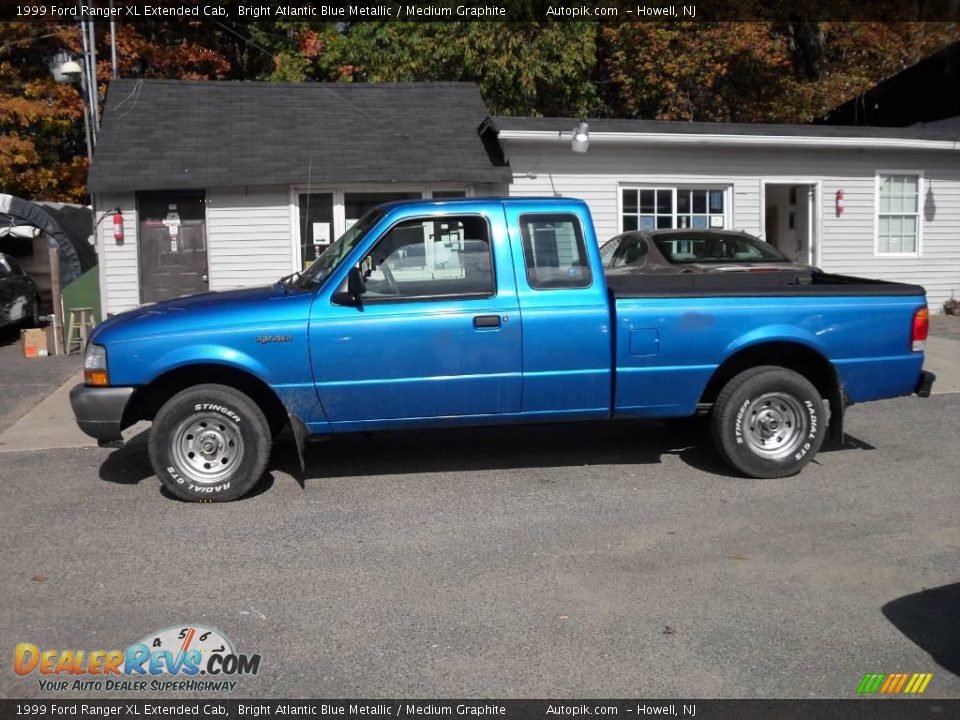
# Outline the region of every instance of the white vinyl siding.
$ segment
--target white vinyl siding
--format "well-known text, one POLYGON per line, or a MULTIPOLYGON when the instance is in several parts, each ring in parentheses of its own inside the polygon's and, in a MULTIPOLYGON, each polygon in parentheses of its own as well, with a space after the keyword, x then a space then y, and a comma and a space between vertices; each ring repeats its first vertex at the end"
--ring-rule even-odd
POLYGON ((926 288, 931 309, 935 313, 952 292, 960 296, 960 153, 946 150, 826 149, 698 147, 695 153, 688 147, 592 144, 587 154, 573 154, 568 143, 551 144, 508 139, 503 145, 514 175, 510 195, 529 196, 560 195, 585 199, 590 207, 600 244, 621 231, 620 191, 623 186, 657 188, 672 187, 727 188, 726 227, 764 237, 763 182, 818 185, 820 189, 815 223, 818 240, 818 264, 826 271, 920 284, 926 288), (876 253, 878 200, 877 172, 886 168, 914 168, 923 171, 918 195, 922 256, 883 256, 876 253), (846 211, 837 215, 835 192, 844 189, 846 211))
POLYGON ((209 289, 216 290, 270 284, 294 269, 289 192, 287 187, 269 187, 242 189, 207 189, 206 226, 208 247, 209 289))
POLYGON ((140 304, 137 231, 138 225, 134 193, 120 194, 100 194, 96 198, 96 241, 98 254, 102 317, 132 309, 140 304), (112 215, 116 207, 121 210, 123 218, 124 238, 122 242, 117 242, 114 237, 112 218, 103 215, 112 215))

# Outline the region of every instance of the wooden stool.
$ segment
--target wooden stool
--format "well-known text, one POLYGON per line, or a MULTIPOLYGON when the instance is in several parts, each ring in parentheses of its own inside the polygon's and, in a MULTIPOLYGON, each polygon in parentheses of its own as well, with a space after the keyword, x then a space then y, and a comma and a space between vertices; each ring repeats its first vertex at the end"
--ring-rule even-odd
POLYGON ((92 307, 75 307, 70 310, 65 352, 68 355, 74 353, 74 344, 76 343, 78 352, 83 352, 86 346, 89 336, 89 331, 93 329, 95 325, 92 307))

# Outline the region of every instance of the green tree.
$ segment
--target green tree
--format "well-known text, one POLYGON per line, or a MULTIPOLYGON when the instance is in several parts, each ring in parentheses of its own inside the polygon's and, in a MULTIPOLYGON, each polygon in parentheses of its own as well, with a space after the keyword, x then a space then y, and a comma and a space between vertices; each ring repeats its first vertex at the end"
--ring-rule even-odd
POLYGON ((418 80, 447 80, 476 82, 491 112, 497 114, 587 115, 599 110, 597 91, 592 77, 596 67, 597 26, 589 23, 499 23, 495 22, 445 23, 394 23, 356 23, 339 32, 327 32, 323 39, 323 48, 314 61, 314 74, 317 79, 362 82, 400 82, 418 80))

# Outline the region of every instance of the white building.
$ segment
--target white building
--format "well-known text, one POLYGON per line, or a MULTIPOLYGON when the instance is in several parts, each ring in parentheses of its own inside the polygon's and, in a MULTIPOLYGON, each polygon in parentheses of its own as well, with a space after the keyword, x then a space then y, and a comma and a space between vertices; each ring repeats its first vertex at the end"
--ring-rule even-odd
POLYGON ((589 202, 601 240, 636 227, 712 227, 744 230, 828 271, 916 283, 926 287, 933 311, 960 288, 960 131, 904 128, 744 125, 589 119, 589 151, 572 153, 570 139, 575 119, 488 117, 475 85, 464 83, 349 85, 115 80, 109 90, 89 184, 99 216, 121 209, 125 236, 119 241, 109 220, 97 226, 103 312, 116 313, 143 303, 187 293, 269 283, 303 266, 371 206, 394 198, 490 195, 566 195, 589 202))
POLYGON ((925 285, 932 309, 936 309, 955 292, 960 297, 960 132, 889 128, 682 123, 635 120, 591 120, 587 153, 573 153, 569 144, 575 121, 567 119, 497 118, 493 121, 512 172, 511 195, 572 195, 588 201, 601 239, 639 227, 720 227, 745 231, 767 240, 790 255, 829 271, 925 285))

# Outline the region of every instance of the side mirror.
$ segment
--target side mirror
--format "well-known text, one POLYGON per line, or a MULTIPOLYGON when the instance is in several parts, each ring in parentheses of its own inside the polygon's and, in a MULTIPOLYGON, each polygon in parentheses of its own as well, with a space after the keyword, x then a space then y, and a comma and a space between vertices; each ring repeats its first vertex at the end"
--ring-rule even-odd
POLYGON ((349 270, 345 285, 343 285, 332 295, 332 300, 335 304, 342 305, 359 307, 362 303, 362 294, 364 290, 364 283, 359 268, 355 266, 349 270))

